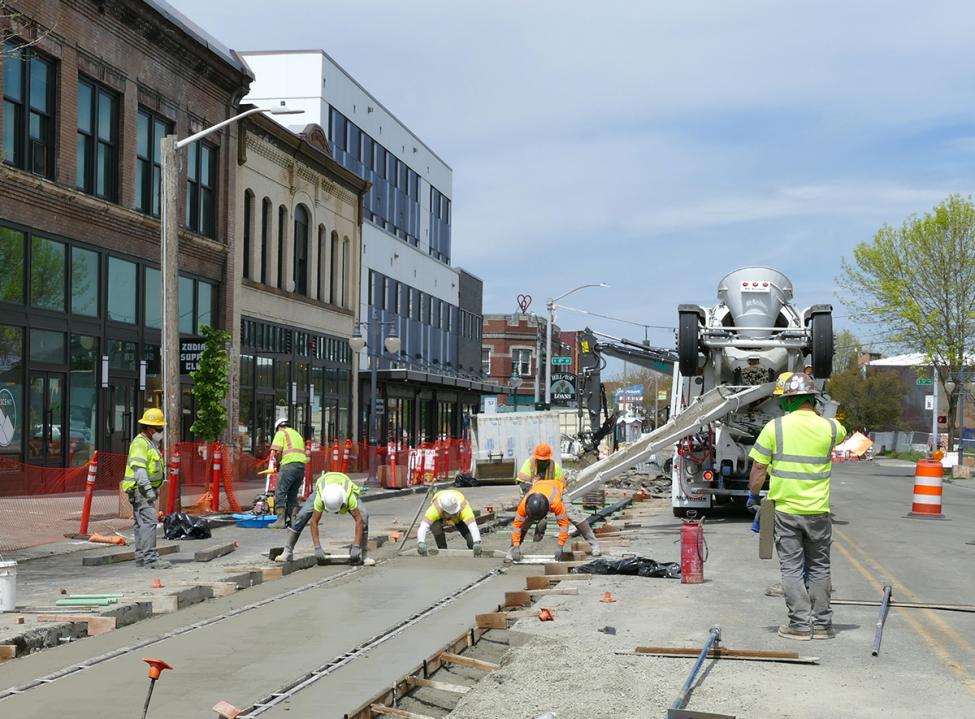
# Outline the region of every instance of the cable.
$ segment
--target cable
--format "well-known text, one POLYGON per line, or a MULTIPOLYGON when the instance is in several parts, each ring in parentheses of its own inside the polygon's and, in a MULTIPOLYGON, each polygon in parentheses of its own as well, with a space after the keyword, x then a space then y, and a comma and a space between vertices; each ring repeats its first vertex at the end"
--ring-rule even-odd
POLYGON ((648 329, 676 330, 676 326, 664 326, 647 324, 601 314, 577 308, 570 307, 563 305, 557 305, 558 309, 569 311, 627 324, 648 329))

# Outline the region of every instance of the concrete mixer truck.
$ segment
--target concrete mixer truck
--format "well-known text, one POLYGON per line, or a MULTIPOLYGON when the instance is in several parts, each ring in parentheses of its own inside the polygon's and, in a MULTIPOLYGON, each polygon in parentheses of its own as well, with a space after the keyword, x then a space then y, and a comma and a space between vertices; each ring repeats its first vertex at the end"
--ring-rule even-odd
MULTIPOLYGON (((572 499, 653 456, 672 452, 672 505, 676 516, 692 516, 718 505, 745 504, 749 464, 747 456, 764 423, 781 413, 772 394, 777 376, 784 371, 811 371, 820 387, 831 374, 833 351, 832 307, 823 303, 800 310, 793 305, 793 284, 783 273, 764 267, 745 267, 727 275, 719 282, 715 306, 678 305, 677 352, 669 421, 636 442, 580 471, 568 491, 572 499)), ((836 404, 824 396, 820 398, 820 410, 827 416, 835 416, 836 404)))

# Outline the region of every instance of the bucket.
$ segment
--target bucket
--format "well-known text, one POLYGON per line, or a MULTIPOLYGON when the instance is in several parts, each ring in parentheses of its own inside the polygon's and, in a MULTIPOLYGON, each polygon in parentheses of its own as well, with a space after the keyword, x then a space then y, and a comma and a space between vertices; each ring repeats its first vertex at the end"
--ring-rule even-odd
POLYGON ((12 560, 0 561, 0 612, 12 612, 16 610, 16 584, 17 562, 12 560))

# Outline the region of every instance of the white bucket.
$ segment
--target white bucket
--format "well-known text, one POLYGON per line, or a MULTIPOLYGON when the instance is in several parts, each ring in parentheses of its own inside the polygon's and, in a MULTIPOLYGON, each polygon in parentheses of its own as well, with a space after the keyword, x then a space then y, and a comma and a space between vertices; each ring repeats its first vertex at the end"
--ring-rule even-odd
POLYGON ((16 610, 16 584, 17 562, 12 560, 7 561, 0 561, 0 612, 12 612, 16 610))

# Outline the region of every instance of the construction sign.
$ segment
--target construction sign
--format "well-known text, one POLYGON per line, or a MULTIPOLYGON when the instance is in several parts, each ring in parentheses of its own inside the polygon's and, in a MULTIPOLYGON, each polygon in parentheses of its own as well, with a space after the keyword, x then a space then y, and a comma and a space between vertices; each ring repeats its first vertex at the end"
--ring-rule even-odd
POLYGON ((576 375, 571 373, 552 373, 551 396, 553 404, 565 405, 569 402, 574 402, 576 398, 576 375))

